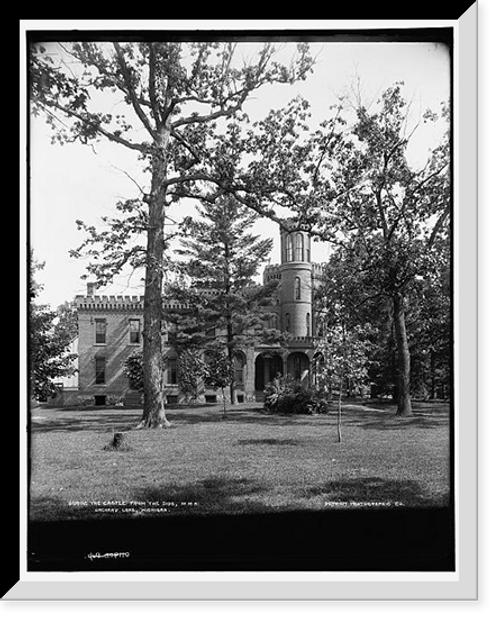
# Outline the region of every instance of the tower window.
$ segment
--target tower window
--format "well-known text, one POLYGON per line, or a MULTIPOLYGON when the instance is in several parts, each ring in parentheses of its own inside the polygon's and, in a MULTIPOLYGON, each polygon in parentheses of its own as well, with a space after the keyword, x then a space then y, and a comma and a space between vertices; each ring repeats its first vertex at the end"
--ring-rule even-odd
POLYGON ((285 331, 288 332, 290 331, 290 315, 291 314, 287 313, 285 315, 285 331))
POLYGON ((296 236, 295 243, 296 241, 295 254, 295 260, 298 261, 304 261, 304 237, 302 233, 297 233, 296 236))
POLYGON ((310 313, 307 313, 306 316, 306 336, 309 337, 310 337, 311 333, 311 317, 310 313))
POLYGON ((286 239, 286 261, 293 261, 293 245, 292 238, 291 234, 287 234, 286 239))
POLYGON ((299 277, 295 277, 295 285, 294 290, 295 296, 295 300, 300 300, 301 298, 301 281, 299 277))

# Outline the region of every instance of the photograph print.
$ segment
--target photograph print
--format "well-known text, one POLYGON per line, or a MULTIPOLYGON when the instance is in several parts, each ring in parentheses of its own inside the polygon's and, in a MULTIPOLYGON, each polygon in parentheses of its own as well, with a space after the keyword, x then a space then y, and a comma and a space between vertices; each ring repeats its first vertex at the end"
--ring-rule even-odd
POLYGON ((453 40, 451 28, 410 28, 402 30, 290 31, 28 31, 26 40, 29 179, 28 234, 29 259, 27 569, 32 572, 173 571, 455 571, 453 276, 453 40))

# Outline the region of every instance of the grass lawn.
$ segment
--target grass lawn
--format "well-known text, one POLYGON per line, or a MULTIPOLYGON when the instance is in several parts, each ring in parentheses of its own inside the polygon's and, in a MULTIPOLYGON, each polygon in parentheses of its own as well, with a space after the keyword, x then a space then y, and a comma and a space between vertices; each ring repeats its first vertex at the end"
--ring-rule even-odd
POLYGON ((198 514, 264 512, 287 510, 338 510, 355 507, 422 507, 447 505, 449 492, 449 406, 441 403, 415 403, 413 418, 394 418, 394 406, 358 402, 344 405, 342 443, 336 443, 336 417, 331 415, 303 416, 280 416, 263 413, 261 404, 241 404, 230 407, 227 419, 222 419, 222 407, 218 405, 191 407, 172 406, 167 414, 173 426, 164 430, 133 430, 140 418, 140 410, 102 409, 74 410, 39 408, 33 411, 31 424, 30 519, 35 521, 121 517, 164 516, 170 514, 198 514), (113 431, 125 431, 126 449, 118 451, 104 449, 113 437, 113 431))

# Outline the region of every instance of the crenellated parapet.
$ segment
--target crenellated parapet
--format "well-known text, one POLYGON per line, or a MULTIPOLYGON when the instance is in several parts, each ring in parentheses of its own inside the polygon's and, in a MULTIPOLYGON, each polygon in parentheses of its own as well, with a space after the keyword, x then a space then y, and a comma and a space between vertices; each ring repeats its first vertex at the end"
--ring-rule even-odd
POLYGON ((315 280, 323 280, 325 277, 326 264, 322 263, 313 262, 312 265, 312 278, 315 280))
POLYGON ((278 264, 267 265, 264 270, 263 275, 263 279, 264 283, 268 283, 272 280, 280 280, 281 276, 280 265, 278 264))
POLYGON ((292 335, 288 341, 289 345, 290 344, 297 342, 301 342, 301 343, 305 342, 312 343, 314 340, 312 336, 298 336, 292 335))
MULTIPOLYGON (((76 296, 75 301, 77 309, 81 311, 89 310, 112 311, 143 311, 144 307, 144 296, 103 295, 96 295, 92 296, 76 296)), ((177 309, 182 309, 189 308, 185 304, 175 301, 164 301, 163 308, 168 310, 177 309)))

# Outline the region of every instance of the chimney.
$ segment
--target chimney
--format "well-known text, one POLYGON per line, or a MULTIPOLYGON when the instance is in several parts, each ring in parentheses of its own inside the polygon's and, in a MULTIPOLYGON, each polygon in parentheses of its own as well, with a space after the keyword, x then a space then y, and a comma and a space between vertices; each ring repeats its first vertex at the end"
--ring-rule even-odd
POLYGON ((96 285, 96 284, 92 282, 88 282, 87 285, 87 297, 92 297, 95 295, 96 285))

